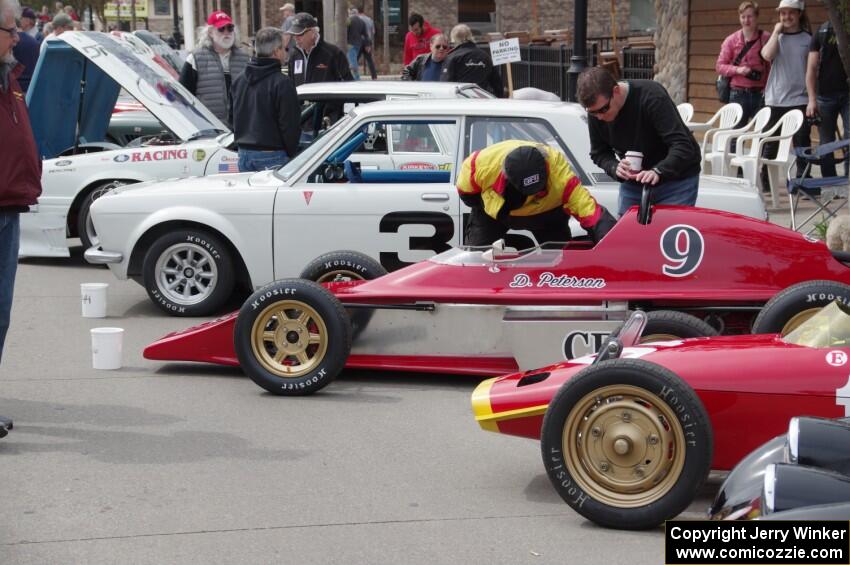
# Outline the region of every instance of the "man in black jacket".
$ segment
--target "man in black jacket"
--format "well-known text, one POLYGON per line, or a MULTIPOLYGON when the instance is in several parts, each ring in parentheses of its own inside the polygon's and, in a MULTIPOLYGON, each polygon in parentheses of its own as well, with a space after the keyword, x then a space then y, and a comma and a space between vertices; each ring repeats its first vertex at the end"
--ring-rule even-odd
POLYGON ((264 170, 284 165, 296 152, 300 135, 300 110, 296 90, 291 80, 282 74, 281 69, 286 57, 283 32, 280 28, 266 27, 257 32, 255 39, 255 55, 246 67, 244 73, 235 80, 233 87, 234 115, 234 135, 238 147, 240 172, 264 170))
POLYGON ((439 81, 441 76, 442 66, 448 52, 448 40, 441 32, 431 37, 430 42, 430 53, 418 55, 413 61, 402 70, 401 80, 426 81, 439 81))
POLYGON ((303 12, 296 15, 289 32, 295 37, 296 47, 292 53, 288 63, 288 72, 296 87, 304 83, 347 81, 353 80, 350 67, 346 56, 340 48, 322 41, 317 20, 308 13, 303 12))
POLYGON ((476 46, 470 28, 464 24, 458 24, 452 28, 450 35, 451 43, 456 46, 446 56, 442 69, 441 81, 460 82, 472 82, 499 97, 503 96, 502 80, 492 64, 492 60, 489 54, 476 46))
POLYGON ((642 184, 653 185, 651 196, 652 203, 693 206, 697 198, 701 160, 700 149, 691 133, 682 120, 675 105, 666 90, 657 82, 650 80, 633 80, 617 82, 607 69, 601 67, 587 68, 580 74, 577 83, 577 99, 587 109, 592 160, 610 176, 621 181, 619 193, 619 214, 621 215, 632 206, 640 203, 642 184), (626 158, 626 152, 642 153, 641 168, 634 170, 634 162, 626 158))

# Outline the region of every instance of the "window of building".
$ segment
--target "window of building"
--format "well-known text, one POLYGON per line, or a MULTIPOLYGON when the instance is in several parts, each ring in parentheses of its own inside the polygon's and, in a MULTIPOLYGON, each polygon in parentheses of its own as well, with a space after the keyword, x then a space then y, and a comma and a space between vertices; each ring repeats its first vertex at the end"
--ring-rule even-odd
POLYGON ((154 0, 154 16, 171 16, 171 4, 170 0, 154 0))
POLYGON ((629 22, 631 35, 646 35, 654 33, 656 25, 655 0, 630 0, 630 15, 629 22))
POLYGON ((476 36, 481 36, 487 33, 496 31, 495 22, 495 0, 464 0, 458 3, 458 22, 467 24, 476 36))

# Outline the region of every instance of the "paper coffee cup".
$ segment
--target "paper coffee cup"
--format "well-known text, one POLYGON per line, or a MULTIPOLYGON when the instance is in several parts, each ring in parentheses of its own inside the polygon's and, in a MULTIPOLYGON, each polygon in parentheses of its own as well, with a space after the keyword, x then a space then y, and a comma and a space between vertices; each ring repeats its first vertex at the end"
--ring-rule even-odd
POLYGON ((90 329, 92 344, 92 364, 94 369, 112 370, 121 368, 122 364, 122 359, 123 337, 124 329, 115 327, 99 327, 90 329))
POLYGON ((625 153, 625 157, 629 162, 630 170, 635 173, 642 171, 642 167, 643 153, 636 151, 629 151, 625 153))
POLYGON ((108 287, 108 283, 81 283, 82 316, 88 318, 102 318, 106 317, 107 300, 106 291, 108 287))

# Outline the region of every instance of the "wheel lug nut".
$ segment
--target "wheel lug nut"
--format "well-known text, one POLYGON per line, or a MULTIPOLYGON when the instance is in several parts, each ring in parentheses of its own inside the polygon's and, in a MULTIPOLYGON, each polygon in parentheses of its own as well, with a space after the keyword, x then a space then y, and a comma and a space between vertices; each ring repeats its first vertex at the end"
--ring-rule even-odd
POLYGON ((650 445, 654 445, 658 444, 659 440, 659 438, 655 435, 651 435, 648 440, 650 445))
POLYGON ((608 471, 610 467, 608 463, 606 462, 601 462, 599 466, 599 467, 602 472, 606 472, 608 471))
POLYGON ((601 429, 598 427, 593 427, 591 431, 591 435, 594 437, 598 437, 601 436, 601 429))
POLYGON ((645 472, 643 468, 641 467, 637 467, 634 471, 635 476, 639 478, 643 478, 645 476, 645 472))
POLYGON ((630 422, 631 420, 631 414, 627 412, 624 412, 622 415, 622 420, 625 422, 630 422))

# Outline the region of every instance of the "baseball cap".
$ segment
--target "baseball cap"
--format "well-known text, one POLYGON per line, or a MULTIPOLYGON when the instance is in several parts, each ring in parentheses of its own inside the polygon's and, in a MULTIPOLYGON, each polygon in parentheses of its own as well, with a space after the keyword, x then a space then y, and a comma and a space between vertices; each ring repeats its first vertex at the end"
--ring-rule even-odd
POLYGON ((207 24, 215 27, 220 28, 224 26, 233 24, 233 20, 228 14, 223 11, 213 11, 209 16, 207 20, 207 24))
POLYGON ((504 172, 509 182, 522 194, 528 196, 535 194, 545 189, 548 177, 545 157, 536 146, 528 145, 515 148, 506 156, 504 164, 504 172))
POLYGON ((35 13, 31 8, 27 7, 25 7, 24 9, 23 7, 21 14, 21 18, 28 18, 34 20, 38 19, 35 13))
POLYGON ((309 29, 319 26, 318 22, 311 14, 304 12, 296 14, 296 15, 288 32, 293 35, 301 35, 309 29))
POLYGON ((805 9, 804 0, 781 0, 776 10, 785 9, 796 9, 802 11, 805 9))

